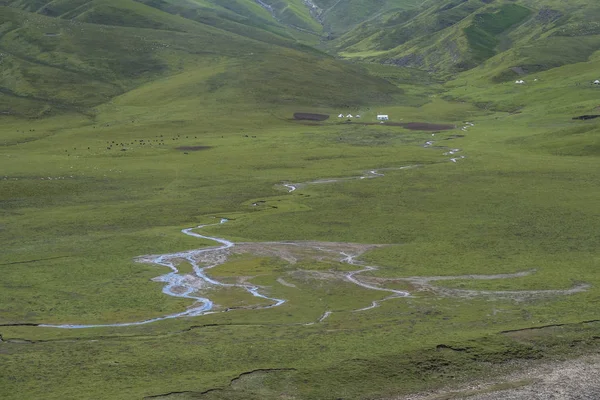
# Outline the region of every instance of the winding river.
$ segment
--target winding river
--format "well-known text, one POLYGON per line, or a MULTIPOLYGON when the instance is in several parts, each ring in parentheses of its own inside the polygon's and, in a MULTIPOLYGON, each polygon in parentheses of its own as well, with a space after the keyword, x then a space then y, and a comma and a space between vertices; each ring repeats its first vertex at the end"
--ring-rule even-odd
MULTIPOLYGON (((276 307, 284 304, 286 300, 273 298, 261 293, 258 286, 247 284, 229 284, 220 282, 208 276, 205 271, 219 264, 217 263, 206 266, 200 266, 196 260, 197 256, 202 253, 217 252, 233 247, 234 243, 225 239, 198 234, 193 230, 225 223, 228 219, 223 219, 217 224, 208 224, 181 230, 186 235, 214 241, 221 245, 207 248, 155 256, 151 256, 145 261, 170 268, 171 272, 153 279, 166 284, 161 291, 170 296, 196 300, 196 304, 182 312, 140 321, 108 324, 40 324, 39 327, 73 329, 111 327, 122 327, 143 325, 164 320, 182 317, 192 317, 215 312, 213 303, 210 299, 196 295, 198 288, 198 280, 212 286, 229 287, 241 287, 253 296, 272 301, 272 304, 266 306, 254 307, 254 309, 262 309, 276 307), (181 275, 175 263, 176 260, 185 260, 192 265, 196 281, 192 282, 185 275, 181 275)), ((223 312, 228 310, 218 311, 223 312)))
MULTIPOLYGON (((223 218, 218 223, 201 225, 194 228, 188 228, 181 231, 185 235, 217 242, 217 246, 168 254, 138 257, 136 261, 167 267, 171 272, 157 277, 152 280, 164 283, 163 293, 170 296, 195 300, 194 304, 185 311, 140 321, 105 324, 39 324, 38 327, 72 329, 118 327, 136 326, 181 317, 191 317, 233 310, 235 308, 218 309, 210 299, 199 294, 204 287, 239 287, 255 297, 268 300, 270 304, 252 306, 252 309, 266 309, 281 306, 287 300, 271 297, 261 292, 262 288, 245 282, 237 283, 224 283, 207 276, 207 270, 222 264, 227 260, 226 253, 237 244, 226 239, 199 234, 195 230, 210 226, 214 226, 226 223, 227 219, 223 218), (180 261, 187 261, 192 267, 194 273, 182 273, 177 266, 180 261)), ((378 307, 381 302, 391 299, 411 296, 410 292, 383 287, 362 281, 357 277, 362 273, 377 270, 377 266, 369 266, 356 259, 361 253, 353 254, 339 250, 331 250, 319 245, 314 248, 319 250, 336 253, 335 260, 358 267, 359 269, 344 273, 340 278, 365 289, 390 293, 387 297, 372 302, 369 306, 352 311, 355 312, 364 311, 378 307)), ((567 290, 517 291, 491 292, 436 288, 440 294, 467 296, 491 294, 515 296, 552 295, 577 293, 587 289, 589 285, 583 284, 567 290)), ((408 166, 374 169, 368 170, 357 176, 321 179, 302 183, 282 183, 289 193, 307 185, 332 183, 351 180, 379 178, 385 176, 383 171, 401 170, 419 167, 421 165, 409 165, 408 166)), ((431 290, 436 289, 427 282, 436 280, 465 279, 464 277, 417 277, 401 279, 431 290)), ((446 160, 455 163, 466 156, 458 155, 460 149, 437 146, 435 148, 445 150, 443 156, 452 157, 446 160)), ((466 277, 472 279, 493 279, 517 276, 530 273, 526 271, 517 274, 484 276, 475 275, 466 277)), ((334 312, 327 310, 314 322, 303 324, 307 326, 322 322, 334 312)), ((433 148, 435 141, 427 141, 422 147, 433 148)), ((292 242, 279 244, 296 245, 292 242)), ((243 247, 243 242, 238 249, 243 247)))
MULTIPOLYGON (((201 266, 197 260, 200 254, 215 253, 217 260, 219 252, 234 247, 235 243, 222 238, 207 236, 194 232, 194 230, 226 223, 228 219, 221 219, 219 223, 201 225, 194 228, 183 229, 182 233, 186 235, 217 242, 219 246, 161 255, 143 257, 142 261, 170 268, 171 272, 158 277, 153 280, 166 283, 161 292, 170 296, 195 300, 195 304, 186 310, 181 312, 139 321, 107 324, 41 324, 37 326, 49 328, 76 329, 137 326, 180 317, 193 317, 218 312, 225 312, 230 310, 215 310, 215 305, 210 299, 198 295, 198 291, 202 286, 223 287, 240 287, 255 297, 272 301, 269 305, 252 307, 255 309, 263 309, 277 307, 284 304, 287 300, 270 297, 260 292, 260 287, 245 283, 230 284, 221 282, 209 277, 205 271, 222 263, 218 261, 208 266, 201 266), (193 269, 193 275, 181 273, 175 264, 179 260, 184 260, 190 263, 193 269)), ((373 302, 371 306, 354 311, 367 310, 378 306, 381 301, 393 298, 410 296, 408 292, 380 287, 367 284, 358 280, 355 275, 378 268, 363 265, 352 255, 341 253, 343 257, 340 261, 353 265, 362 267, 362 269, 347 273, 345 279, 350 282, 366 289, 390 292, 390 296, 384 299, 373 302)), ((305 185, 331 183, 347 180, 379 178, 385 176, 381 171, 398 170, 418 167, 417 164, 403 167, 375 169, 366 171, 360 176, 324 179, 301 183, 286 183, 282 185, 287 188, 288 192, 292 192, 305 185)), ((451 149, 443 155, 454 155, 460 149, 451 149)), ((320 322, 326 318, 332 313, 328 311, 317 321, 320 322)), ((429 140, 424 146, 431 147, 434 142, 429 140)), ((451 158, 450 161, 456 162, 458 158, 451 158)))

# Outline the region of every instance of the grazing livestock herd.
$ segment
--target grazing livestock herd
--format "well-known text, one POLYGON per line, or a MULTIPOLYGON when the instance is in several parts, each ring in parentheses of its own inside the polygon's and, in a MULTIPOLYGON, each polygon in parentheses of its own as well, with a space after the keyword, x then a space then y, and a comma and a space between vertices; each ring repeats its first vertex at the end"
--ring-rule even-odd
MULTIPOLYGON (((145 146, 151 147, 156 146, 167 146, 169 141, 178 141, 181 139, 197 139, 197 136, 188 136, 183 137, 179 134, 172 137, 166 137, 162 134, 151 139, 130 139, 126 141, 112 140, 106 140, 105 151, 119 150, 123 152, 133 150, 135 145, 138 147, 145 146)), ((64 149, 68 156, 70 156, 69 149, 64 149)), ((92 147, 87 147, 87 150, 92 150, 92 147)), ((78 150, 75 146, 72 150, 78 150)))

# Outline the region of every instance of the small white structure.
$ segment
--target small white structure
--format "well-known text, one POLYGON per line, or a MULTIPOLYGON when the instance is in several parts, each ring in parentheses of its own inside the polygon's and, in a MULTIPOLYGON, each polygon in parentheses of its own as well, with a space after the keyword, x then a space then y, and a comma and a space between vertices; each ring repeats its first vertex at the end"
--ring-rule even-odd
POLYGON ((377 120, 381 121, 385 121, 389 120, 389 116, 387 115, 377 115, 377 120))
POLYGON ((600 80, 595 80, 593 83, 596 85, 600 85, 600 80))
POLYGON ((353 118, 352 114, 349 114, 345 117, 348 118, 353 118))
POLYGON ((354 117, 359 118, 360 118, 362 117, 358 114, 354 117))
POLYGON ((514 82, 517 84, 523 84, 526 82, 523 80, 518 80, 514 82))
POLYGON ((339 114, 338 117, 338 118, 342 118, 345 116, 343 114, 339 114))

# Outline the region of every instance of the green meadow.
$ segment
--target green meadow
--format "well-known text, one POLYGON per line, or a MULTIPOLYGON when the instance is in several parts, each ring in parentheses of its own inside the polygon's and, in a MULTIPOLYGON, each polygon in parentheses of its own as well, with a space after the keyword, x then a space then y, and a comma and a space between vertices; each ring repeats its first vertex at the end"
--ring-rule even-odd
MULTIPOLYGON (((231 1, 226 9, 209 0, 182 2, 89 2, 68 14, 57 1, 42 14, 38 2, 0 1, 0 112, 0 361, 0 396, 7 399, 127 399, 147 397, 185 399, 381 399, 483 380, 534 364, 598 351, 600 284, 599 265, 600 119, 574 120, 576 116, 597 114, 599 87, 591 85, 600 62, 596 56, 563 60, 527 76, 525 86, 497 78, 510 62, 489 52, 492 39, 530 15, 516 5, 487 10, 484 17, 496 21, 484 27, 462 20, 467 37, 485 29, 484 42, 475 44, 478 67, 448 78, 420 69, 363 62, 345 62, 311 47, 323 26, 344 27, 365 21, 358 29, 367 31, 371 20, 339 18, 318 25, 301 2, 273 2, 275 18, 253 2, 231 1), (135 261, 139 256, 169 254, 217 245, 212 240, 184 235, 182 229, 206 225, 194 232, 259 248, 267 243, 317 243, 294 261, 265 250, 233 255, 206 272, 209 277, 231 285, 243 279, 269 297, 287 300, 277 307, 237 286, 210 286, 197 291, 214 302, 216 312, 134 326, 63 329, 38 325, 129 323, 180 313, 195 305, 194 300, 163 294, 164 284, 153 279, 170 271, 166 266, 135 261), (381 245, 361 253, 355 266, 317 253, 322 242, 381 245), (377 287, 408 291, 411 296, 390 298, 390 293, 353 284, 346 275, 367 265, 377 268, 354 276, 377 287), (411 130, 393 123, 451 124, 450 130, 411 130), (294 120, 296 112, 330 115, 324 122, 294 120), (377 114, 389 114, 391 123, 377 123, 377 114), (501 275, 491 279, 472 279, 472 275, 501 275), (360 114, 362 118, 338 118, 339 114, 360 114), (449 278, 419 284, 428 277, 449 278)), ((383 11, 396 6, 402 14, 416 2, 377 2, 383 11)), ((340 12, 331 2, 319 1, 323 18, 340 12)), ((193 274, 191 263, 179 260, 181 274, 193 274)), ((362 11, 366 5, 356 0, 351 7, 362 11)))

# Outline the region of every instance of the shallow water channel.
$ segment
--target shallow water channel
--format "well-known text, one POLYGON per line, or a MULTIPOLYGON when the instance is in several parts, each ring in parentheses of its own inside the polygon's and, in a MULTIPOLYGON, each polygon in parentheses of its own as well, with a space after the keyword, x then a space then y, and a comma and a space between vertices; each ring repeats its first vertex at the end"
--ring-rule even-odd
POLYGON ((230 287, 239 287, 256 297, 271 300, 272 304, 253 309, 260 309, 276 307, 282 305, 286 300, 269 297, 259 292, 259 287, 248 284, 231 284, 223 283, 209 277, 205 271, 220 264, 218 263, 206 266, 200 266, 196 260, 197 256, 202 253, 217 252, 233 247, 234 243, 225 239, 202 235, 193 230, 226 223, 228 219, 222 219, 218 224, 201 225, 195 228, 182 229, 182 233, 186 235, 218 242, 219 246, 148 257, 145 261, 170 268, 171 272, 156 278, 153 280, 166 283, 161 291, 169 296, 193 299, 197 303, 185 311, 164 316, 140 321, 108 324, 39 324, 40 327, 60 328, 69 329, 104 327, 123 327, 147 324, 163 320, 181 317, 191 317, 214 312, 214 304, 210 299, 196 295, 198 284, 197 279, 211 286, 230 287), (196 282, 190 282, 185 275, 181 274, 175 264, 175 260, 185 260, 192 265, 196 282))

